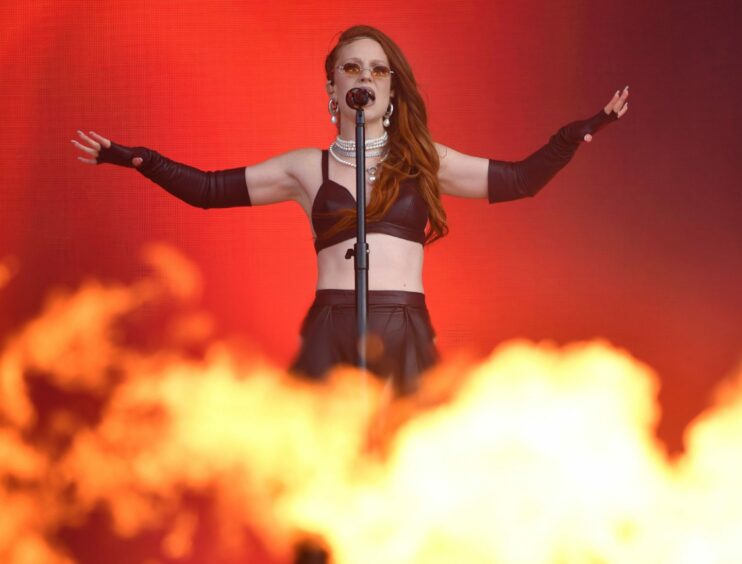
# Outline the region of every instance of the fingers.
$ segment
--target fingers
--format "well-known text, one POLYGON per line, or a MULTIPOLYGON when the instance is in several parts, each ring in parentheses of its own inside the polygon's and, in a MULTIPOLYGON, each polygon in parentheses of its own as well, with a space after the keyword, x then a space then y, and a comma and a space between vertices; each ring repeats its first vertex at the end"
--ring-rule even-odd
POLYGON ((101 145, 99 142, 92 139, 86 135, 80 130, 77 130, 78 135, 85 141, 91 145, 96 151, 100 151, 101 145))
POLYGON ((616 91, 616 92, 613 97, 604 108, 604 112, 608 115, 613 111, 613 108, 620 98, 619 91, 616 91))
POLYGON ((111 144, 110 140, 105 138, 102 136, 92 131, 88 132, 100 143, 105 147, 110 149, 111 144))
POLYGON ((87 135, 80 130, 76 130, 81 139, 89 145, 85 145, 75 140, 71 140, 74 146, 94 158, 85 158, 80 156, 76 157, 82 162, 88 164, 97 164, 97 158, 102 147, 110 148, 111 144, 110 140, 92 131, 89 132, 90 136, 87 135))
POLYGON ((71 140, 72 143, 78 148, 88 154, 94 157, 98 157, 98 151, 92 148, 88 147, 84 145, 75 140, 71 140))
POLYGON ((86 136, 78 129, 78 134, 84 139, 85 139, 95 147, 95 148, 84 145, 73 139, 71 141, 73 145, 87 154, 94 158, 85 158, 81 156, 76 157, 82 162, 88 164, 97 164, 97 158, 99 154, 100 144, 92 140, 86 136))
POLYGON ((625 111, 621 112, 629 95, 629 87, 628 85, 621 91, 616 91, 613 97, 609 102, 604 108, 605 113, 608 114, 615 111, 619 118, 625 111))
POLYGON ((615 104, 613 110, 617 113, 617 117, 620 118, 626 111, 627 103, 626 101, 629 95, 629 86, 627 85, 624 89, 619 99, 615 104))

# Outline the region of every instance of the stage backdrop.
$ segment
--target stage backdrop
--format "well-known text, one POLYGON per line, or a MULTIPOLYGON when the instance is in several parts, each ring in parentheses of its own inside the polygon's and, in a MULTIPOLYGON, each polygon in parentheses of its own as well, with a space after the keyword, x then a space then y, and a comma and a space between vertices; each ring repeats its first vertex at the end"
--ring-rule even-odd
POLYGON ((297 348, 299 324, 312 298, 316 278, 315 257, 307 219, 296 204, 208 211, 187 206, 132 170, 110 166, 85 166, 70 142, 77 129, 94 130, 123 144, 148 146, 173 159, 210 171, 248 165, 297 147, 327 147, 335 133, 326 110, 322 61, 340 30, 358 22, 377 26, 392 36, 407 54, 427 103, 434 139, 466 153, 517 161, 539 148, 564 123, 594 115, 618 89, 630 84, 629 114, 582 146, 571 163, 535 198, 500 204, 445 198, 451 235, 427 249, 424 285, 443 356, 483 356, 506 338, 549 339, 559 344, 601 336, 650 365, 661 376, 662 436, 672 448, 679 448, 682 428, 706 403, 708 390, 741 360, 742 196, 739 186, 740 75, 737 3, 676 1, 600 3, 586 1, 366 2, 74 2, 5 2, 0 29, 1 152, 0 243, 4 287, 0 293, 0 331, 6 338, 43 307, 44 297, 56 287, 75 288, 87 279, 132 281, 146 269, 139 255, 146 242, 165 241, 196 263, 204 278, 201 306, 212 315, 219 335, 238 338, 274 362, 286 366, 297 348))

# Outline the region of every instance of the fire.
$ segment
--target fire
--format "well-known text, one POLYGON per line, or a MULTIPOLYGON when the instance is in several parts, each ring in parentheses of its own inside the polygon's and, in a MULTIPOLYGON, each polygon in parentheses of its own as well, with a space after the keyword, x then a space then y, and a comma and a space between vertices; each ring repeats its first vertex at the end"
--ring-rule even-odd
MULTIPOLYGON (((247 357, 233 346, 210 338, 213 323, 206 314, 188 309, 202 289, 197 269, 170 247, 152 244, 144 254, 153 274, 128 285, 86 281, 75 291, 53 292, 39 314, 6 340, 0 353, 0 555, 2 562, 90 562, 107 560, 78 539, 105 534, 110 545, 133 551, 131 561, 228 562, 291 562, 295 542, 310 535, 323 539, 336 563, 649 562, 732 562, 742 553, 742 479, 742 371, 718 393, 717 402, 687 428, 687 453, 672 461, 656 438, 658 378, 651 368, 602 339, 559 347, 549 342, 510 341, 496 348, 485 362, 475 366, 443 365, 426 376, 424 387, 416 398, 390 403, 381 387, 350 369, 339 369, 322 385, 296 381, 264 359, 247 357), (146 311, 171 315, 162 347, 151 351, 127 337, 127 324, 146 311), (38 389, 55 390, 57 401, 39 399, 38 389), (203 355, 189 349, 201 342, 203 355)), ((12 267, 0 265, 0 277, 12 267)))

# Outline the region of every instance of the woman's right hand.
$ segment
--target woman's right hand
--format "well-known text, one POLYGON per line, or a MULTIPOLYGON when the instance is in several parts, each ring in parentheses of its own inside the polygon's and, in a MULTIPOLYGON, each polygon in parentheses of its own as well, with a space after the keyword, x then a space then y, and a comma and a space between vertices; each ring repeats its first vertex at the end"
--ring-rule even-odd
MULTIPOLYGON (((105 153, 111 148, 112 142, 108 139, 92 131, 89 132, 91 137, 87 136, 81 130, 77 130, 78 134, 85 144, 81 143, 76 140, 70 140, 74 145, 92 158, 87 158, 80 156, 77 157, 81 162, 94 165, 103 162, 114 162, 114 164, 120 164, 108 159, 100 159, 101 153, 105 153)), ((138 167, 144 160, 140 157, 135 157, 131 159, 131 163, 134 167, 138 167)))

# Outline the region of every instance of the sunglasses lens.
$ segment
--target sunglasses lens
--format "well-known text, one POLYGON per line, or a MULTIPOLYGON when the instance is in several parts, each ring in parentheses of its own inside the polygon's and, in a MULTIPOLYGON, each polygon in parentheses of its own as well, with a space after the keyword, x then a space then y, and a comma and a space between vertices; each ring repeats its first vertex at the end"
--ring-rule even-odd
MULTIPOLYGON (((347 75, 352 76, 359 76, 365 68, 356 62, 348 62, 339 66, 340 70, 347 75)), ((391 69, 387 66, 382 64, 378 64, 369 69, 372 76, 377 79, 388 78, 392 73, 391 69)))
POLYGON ((357 63, 345 63, 342 67, 343 72, 350 75, 355 75, 360 74, 361 68, 357 63))
POLYGON ((377 65, 373 67, 372 72, 373 76, 377 78, 384 78, 388 77, 390 73, 390 69, 383 65, 377 65))

